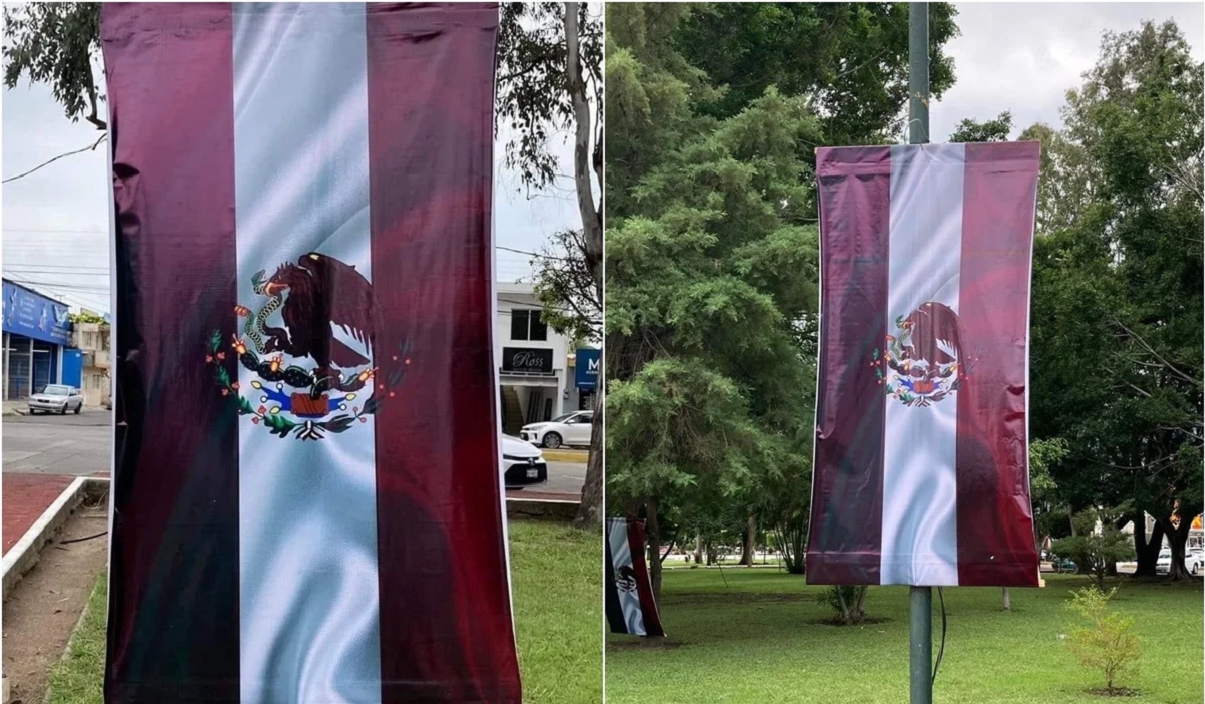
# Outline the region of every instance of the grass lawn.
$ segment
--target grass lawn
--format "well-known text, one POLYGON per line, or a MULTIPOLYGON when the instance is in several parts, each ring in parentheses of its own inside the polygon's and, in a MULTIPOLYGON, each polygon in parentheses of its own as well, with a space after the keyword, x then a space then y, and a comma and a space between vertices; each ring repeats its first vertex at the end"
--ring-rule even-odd
MULTIPOLYGON (((908 591, 906 587, 871 588, 866 601, 867 615, 887 621, 858 627, 836 627, 817 623, 832 613, 815 599, 824 589, 804 586, 803 578, 770 569, 670 570, 664 575, 661 617, 668 635, 666 648, 640 647, 631 636, 607 636, 607 704, 781 703, 906 703, 908 699, 908 591)), ((1096 673, 1081 669, 1060 640, 1074 616, 1062 607, 1071 590, 1090 584, 1086 576, 1048 575, 1045 589, 1011 589, 1012 613, 1001 612, 1000 589, 956 588, 944 589, 948 621, 946 649, 934 689, 934 701, 940 704, 1037 704, 1115 701, 1084 692, 1104 684, 1096 673)), ((1137 677, 1121 684, 1137 688, 1142 696, 1119 701, 1168 704, 1199 704, 1202 700, 1202 581, 1181 584, 1139 583, 1123 579, 1114 607, 1135 617, 1144 655, 1137 677)), ((934 593, 934 648, 940 638, 940 607, 934 593)))
MULTIPOLYGON (((598 704, 602 699, 602 679, 601 534, 579 531, 554 522, 512 521, 509 525, 513 579, 513 594, 520 659, 526 703, 535 704, 598 704)), ((90 599, 88 613, 72 639, 68 656, 53 667, 50 678, 50 704, 102 704, 106 580, 101 574, 90 599)))

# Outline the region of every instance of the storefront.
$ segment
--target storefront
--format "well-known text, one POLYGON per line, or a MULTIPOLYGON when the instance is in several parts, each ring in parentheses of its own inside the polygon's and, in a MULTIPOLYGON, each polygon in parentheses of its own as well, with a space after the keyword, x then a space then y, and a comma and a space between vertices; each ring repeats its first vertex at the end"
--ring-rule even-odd
POLYGON ((501 369, 503 428, 509 434, 516 434, 519 428, 529 423, 547 421, 560 414, 563 384, 561 370, 554 368, 554 350, 546 348, 522 347, 502 347, 501 369))
POLYGON ((579 348, 575 354, 575 377, 576 405, 577 410, 585 410, 594 408, 597 387, 600 373, 601 353, 600 349, 586 348, 579 348))
POLYGON ((81 357, 78 350, 69 349, 71 324, 68 319, 68 305, 4 279, 2 292, 3 368, 3 397, 6 401, 23 399, 48 384, 57 382, 79 387, 81 357))

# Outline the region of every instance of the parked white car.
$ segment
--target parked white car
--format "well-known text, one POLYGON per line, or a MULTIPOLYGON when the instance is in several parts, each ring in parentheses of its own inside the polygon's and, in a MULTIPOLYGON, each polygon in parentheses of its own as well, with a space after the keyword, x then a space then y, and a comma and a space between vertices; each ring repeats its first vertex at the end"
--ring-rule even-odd
MULTIPOLYGON (((1205 568, 1205 552, 1198 550, 1188 549, 1185 555, 1185 568, 1193 575, 1199 575, 1205 568)), ((1171 556, 1170 548, 1164 547, 1159 554, 1156 565, 1156 574, 1166 574, 1170 572, 1171 556)))
POLYGON ((77 414, 81 411, 84 399, 77 388, 65 385, 53 384, 44 387, 40 392, 29 397, 28 404, 28 411, 32 415, 40 411, 49 413, 54 412, 64 415, 69 409, 77 414))
POLYGON ((506 434, 502 435, 503 469, 506 489, 519 489, 529 485, 546 483, 548 479, 547 466, 541 451, 531 444, 506 434))
POLYGON ((550 421, 525 425, 520 432, 520 437, 533 444, 551 449, 567 445, 589 446, 592 428, 593 410, 569 413, 555 418, 550 421))

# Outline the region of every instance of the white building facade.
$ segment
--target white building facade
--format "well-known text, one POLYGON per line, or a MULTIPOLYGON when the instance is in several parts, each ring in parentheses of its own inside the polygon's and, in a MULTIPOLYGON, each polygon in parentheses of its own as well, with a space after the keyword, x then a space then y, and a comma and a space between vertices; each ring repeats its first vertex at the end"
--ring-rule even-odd
POLYGON ((530 284, 498 283, 497 288, 497 316, 495 322, 495 357, 499 364, 500 396, 504 432, 515 436, 524 424, 549 420, 562 414, 578 410, 581 400, 574 386, 574 350, 570 339, 556 332, 543 323, 541 316, 542 306, 530 284))

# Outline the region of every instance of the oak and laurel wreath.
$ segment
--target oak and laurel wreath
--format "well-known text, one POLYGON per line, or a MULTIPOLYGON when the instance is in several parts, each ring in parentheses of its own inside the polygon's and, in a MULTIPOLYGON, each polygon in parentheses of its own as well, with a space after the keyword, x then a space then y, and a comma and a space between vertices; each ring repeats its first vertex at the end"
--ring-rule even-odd
MULTIPOLYGON (((236 399, 238 415, 252 415, 267 427, 271 434, 283 438, 293 434, 303 439, 322 439, 322 432, 341 433, 347 430, 358 420, 365 422, 367 416, 376 414, 380 405, 378 394, 372 394, 364 404, 363 408, 353 407, 353 413, 339 415, 325 421, 309 421, 298 423, 280 414, 278 406, 269 410, 262 406, 255 408, 247 398, 239 393, 239 383, 232 380, 224 364, 226 353, 221 351, 222 335, 216 329, 209 337, 206 361, 215 367, 214 380, 224 396, 233 395, 236 399)), ((296 388, 304 388, 314 383, 313 373, 291 364, 284 372, 283 382, 296 388)), ((398 365, 376 391, 391 391, 399 385, 405 376, 405 365, 398 365)), ((256 372, 262 361, 249 346, 239 357, 244 366, 256 372)), ((394 359, 403 358, 409 351, 409 342, 402 342, 394 359)))
MULTIPOLYGON (((875 374, 880 384, 886 382, 885 391, 899 400, 907 406, 926 407, 938 402, 950 395, 961 386, 961 378, 956 378, 948 388, 942 389, 928 395, 917 395, 905 388, 896 389, 892 387, 891 383, 886 381, 883 369, 884 363, 899 371, 885 352, 880 360, 879 348, 875 348, 872 353, 873 362, 871 364, 875 369, 875 374)), ((951 369, 935 376, 943 380, 955 374, 951 369)), ((964 375, 969 375, 972 361, 968 359, 964 364, 964 375)))

